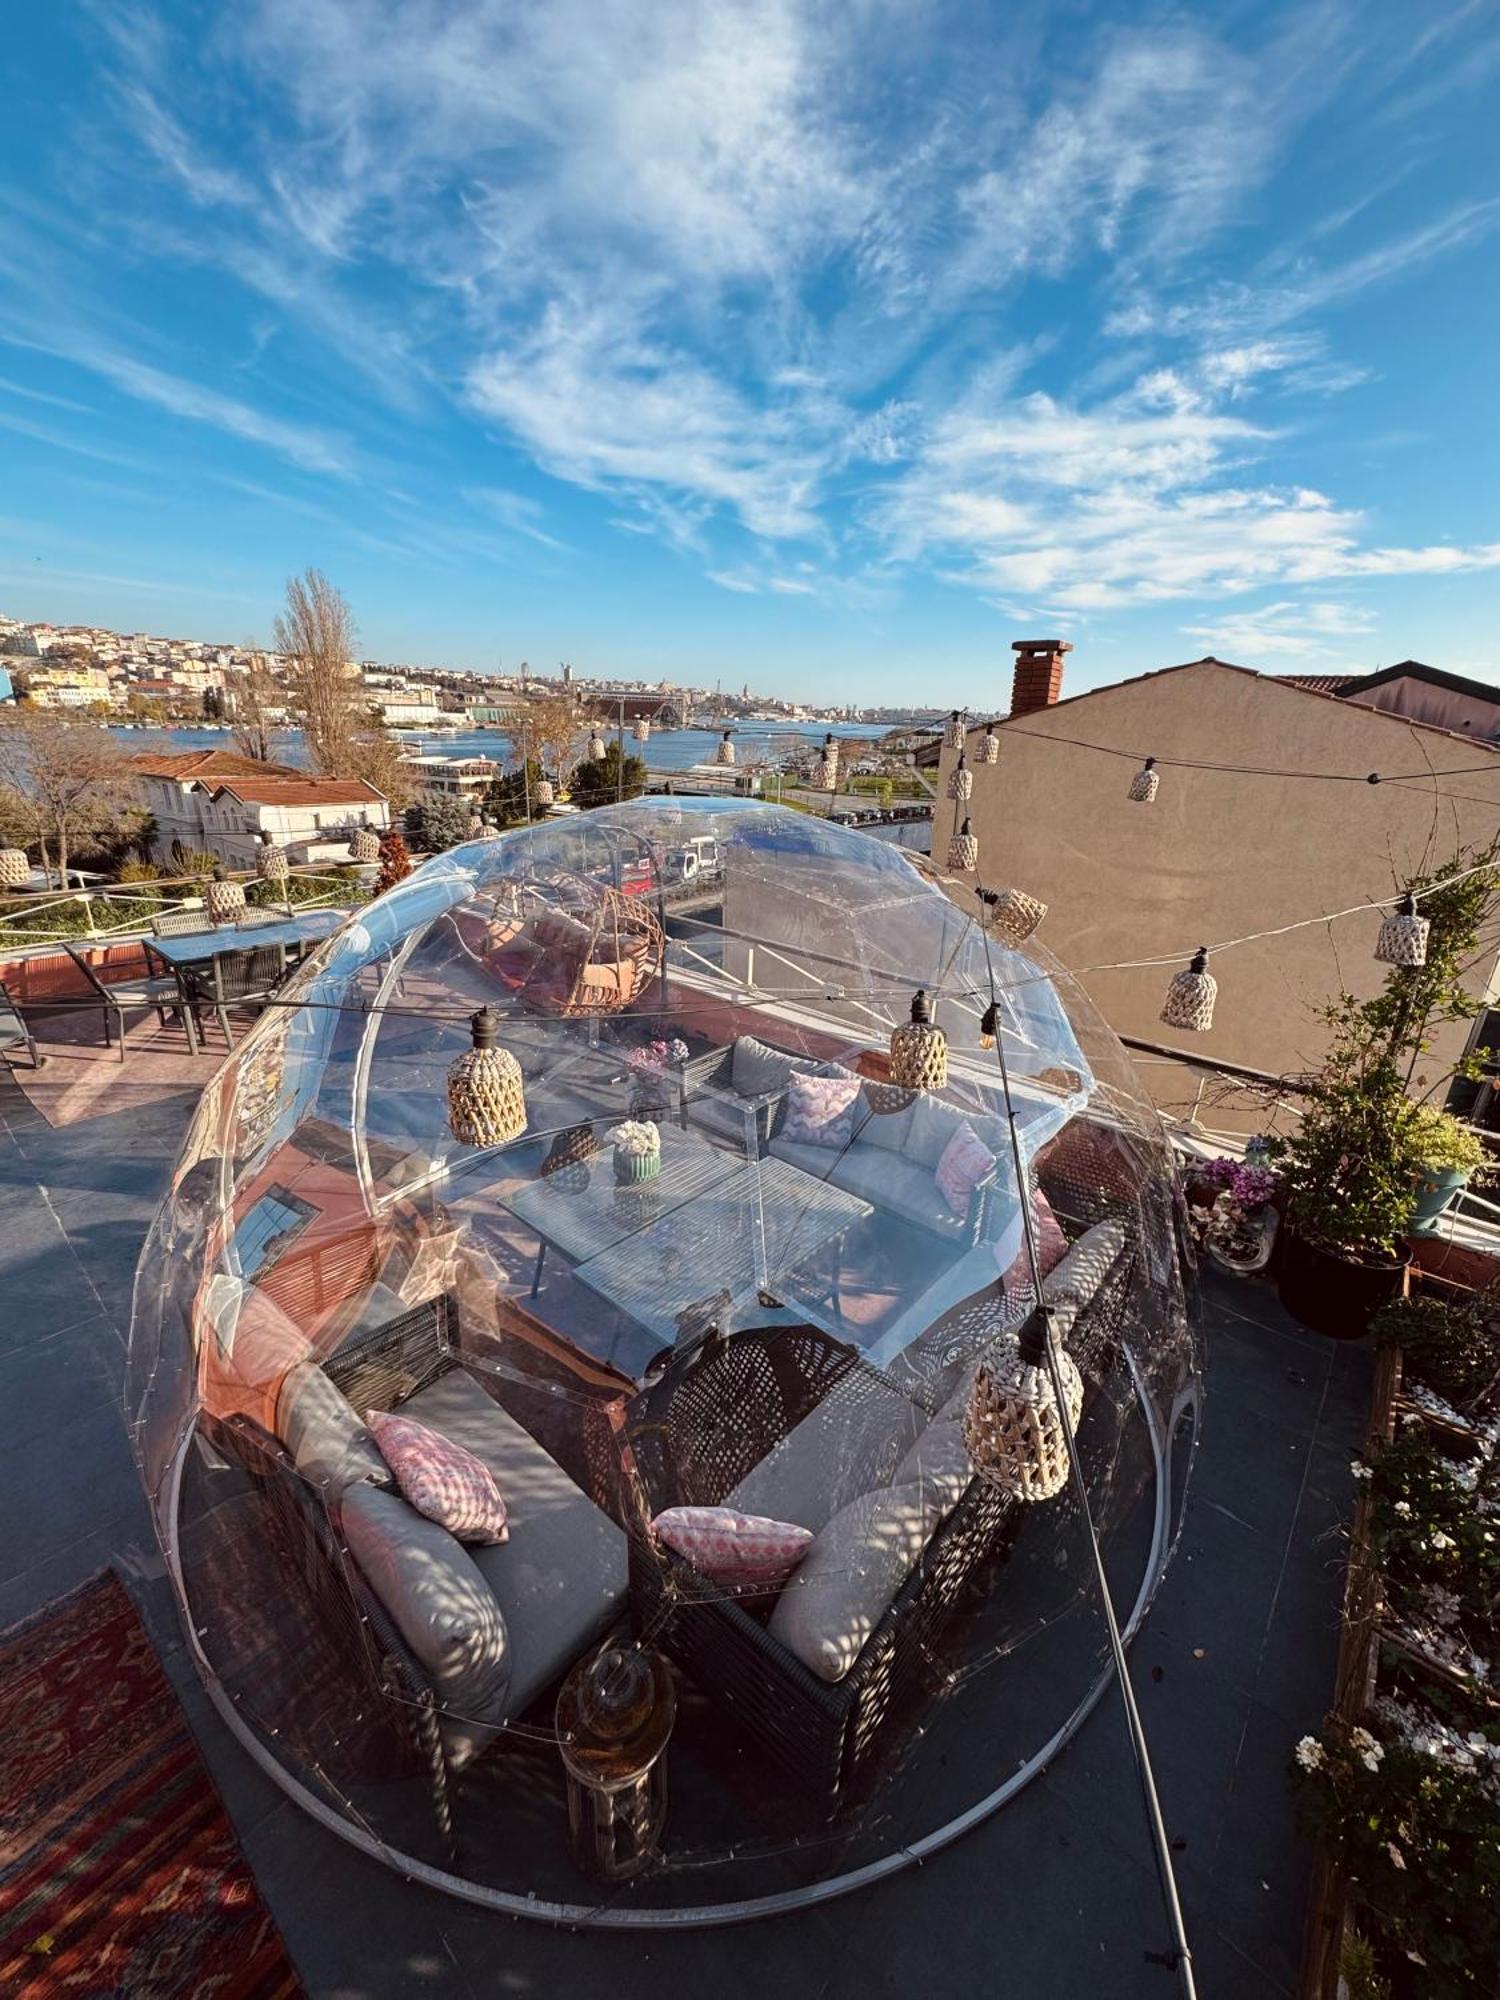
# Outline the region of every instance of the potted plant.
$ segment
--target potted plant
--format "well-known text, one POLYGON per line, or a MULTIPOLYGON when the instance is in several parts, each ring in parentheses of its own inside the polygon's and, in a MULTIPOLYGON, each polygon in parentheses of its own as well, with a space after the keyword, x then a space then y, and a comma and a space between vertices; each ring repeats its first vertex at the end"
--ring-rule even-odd
POLYGON ((613 1147, 613 1169, 616 1182, 623 1186, 641 1183, 654 1179, 660 1173, 661 1159, 660 1131, 654 1122, 628 1119, 610 1130, 609 1137, 613 1147))
POLYGON ((1450 1113, 1428 1106, 1418 1106, 1414 1113, 1414 1133, 1420 1163, 1413 1216, 1409 1226, 1412 1235, 1434 1234, 1439 1220, 1474 1175, 1489 1164, 1489 1154, 1477 1134, 1450 1113))
POLYGON ((1271 1203, 1279 1182, 1275 1172, 1262 1164, 1220 1155, 1195 1171, 1199 1200, 1189 1208, 1189 1220, 1196 1239, 1219 1266, 1238 1275, 1248 1275, 1264 1268, 1269 1261, 1277 1221, 1271 1203))

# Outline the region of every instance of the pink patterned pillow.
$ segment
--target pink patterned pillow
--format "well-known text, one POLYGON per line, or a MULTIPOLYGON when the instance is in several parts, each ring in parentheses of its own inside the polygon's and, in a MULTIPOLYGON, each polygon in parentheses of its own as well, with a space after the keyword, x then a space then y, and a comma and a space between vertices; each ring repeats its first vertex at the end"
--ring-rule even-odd
POLYGON ((494 1545, 508 1540, 506 1504, 492 1472, 471 1451, 416 1420, 378 1411, 367 1411, 364 1420, 394 1476, 401 1494, 415 1510, 440 1524, 461 1541, 494 1545))
POLYGON ((816 1076, 793 1073, 788 1081, 787 1108, 781 1137, 790 1141, 840 1151, 849 1146, 852 1137, 854 1109, 860 1093, 861 1079, 853 1075, 816 1076))
POLYGON ((810 1531, 797 1525, 743 1513, 728 1507, 683 1506, 667 1509, 654 1518, 653 1530, 662 1543, 688 1561, 702 1575, 729 1588, 779 1589, 815 1539, 810 1531))
MULTIPOLYGON (((1037 1242, 1039 1268, 1044 1281, 1068 1253, 1068 1242, 1045 1194, 1038 1189, 1033 1196, 1033 1221, 1037 1242)), ((1002 1287, 1008 1302, 1031 1304, 1033 1291, 1025 1239, 1002 1279, 1002 1287)))
POLYGON ((974 1188, 996 1167, 995 1158, 966 1121, 959 1128, 945 1148, 935 1170, 936 1184, 951 1212, 961 1220, 968 1216, 974 1188))

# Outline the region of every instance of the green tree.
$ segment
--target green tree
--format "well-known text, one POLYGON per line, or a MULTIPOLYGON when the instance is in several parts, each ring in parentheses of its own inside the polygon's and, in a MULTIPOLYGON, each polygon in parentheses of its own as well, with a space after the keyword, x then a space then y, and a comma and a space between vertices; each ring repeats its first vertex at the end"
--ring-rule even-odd
POLYGON ((493 781, 485 800, 485 809, 502 827, 526 822, 530 801, 531 817, 543 816, 536 802, 537 787, 544 776, 542 763, 537 758, 528 758, 523 772, 521 767, 503 773, 493 781))
POLYGON ((599 759, 586 759, 577 765, 570 788, 571 801, 581 809, 589 809, 640 796, 646 785, 646 766, 644 760, 632 755, 625 755, 622 772, 620 746, 616 740, 606 746, 605 755, 599 759))
POLYGON ((427 852, 442 852, 466 841, 472 808, 466 799, 444 797, 421 801, 405 811, 405 828, 419 846, 427 852))

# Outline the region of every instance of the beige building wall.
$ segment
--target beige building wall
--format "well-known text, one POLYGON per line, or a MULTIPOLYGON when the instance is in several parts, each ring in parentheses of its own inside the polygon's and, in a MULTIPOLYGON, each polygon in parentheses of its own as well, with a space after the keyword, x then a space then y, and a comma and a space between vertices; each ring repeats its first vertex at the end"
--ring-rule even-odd
MULTIPOLYGON (((1184 964, 1194 947, 1392 897, 1396 885, 1500 830, 1500 751, 1214 661, 1151 675, 1016 718, 1001 727, 998 764, 973 764, 979 730, 968 739, 975 788, 968 809, 980 842, 979 881, 1029 890, 1051 906, 1042 933, 1051 950, 1078 976, 1116 1032, 1282 1075, 1317 1063, 1326 1039, 1315 1010, 1344 985, 1360 997, 1376 991, 1386 970, 1372 959, 1379 918, 1370 912, 1225 951, 1211 961, 1219 986, 1214 1028, 1200 1036, 1162 1026, 1159 1016, 1170 969, 1091 971, 1091 967, 1173 953, 1184 964), (1360 782, 1314 782, 1165 768, 1154 805, 1135 804, 1126 797, 1133 770, 1146 756, 1348 775, 1360 782), (1368 785, 1369 771, 1405 774, 1492 763, 1494 771, 1368 785), (1109 756, 1064 739, 1132 754, 1109 756)), ((1137 1057, 1159 1107, 1186 1112, 1197 1102, 1202 1072, 1137 1057)), ((1221 1103, 1222 1087, 1211 1083, 1199 1117, 1211 1128, 1245 1133, 1268 1122, 1256 1105, 1221 1103)), ((944 861, 954 809, 945 796, 956 751, 943 751, 933 858, 944 861)), ((1463 1025, 1443 1032, 1434 1057, 1455 1060, 1467 1038, 1463 1025)), ((1476 992, 1489 987, 1493 961, 1476 972, 1476 992)), ((954 890, 964 907, 978 908, 968 890, 954 890)))

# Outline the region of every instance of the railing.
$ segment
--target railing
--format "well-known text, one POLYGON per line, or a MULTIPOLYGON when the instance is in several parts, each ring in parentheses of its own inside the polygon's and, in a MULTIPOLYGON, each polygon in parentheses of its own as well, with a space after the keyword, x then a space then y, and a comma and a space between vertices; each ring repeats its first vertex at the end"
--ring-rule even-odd
MULTIPOLYGON (((153 917, 169 910, 200 907, 206 882, 201 875, 166 877, 96 889, 72 890, 55 896, 30 899, 23 906, 0 912, 0 953, 9 945, 32 948, 76 939, 109 940, 149 934, 153 917), (75 923, 45 922, 47 914, 83 906, 86 924, 81 932, 75 923)), ((327 888, 286 905, 295 911, 358 902, 368 893, 364 885, 350 878, 331 879, 327 864, 305 864, 289 869, 289 877, 328 883, 327 888)), ((251 871, 225 871, 226 878, 249 886, 260 879, 251 871)))

